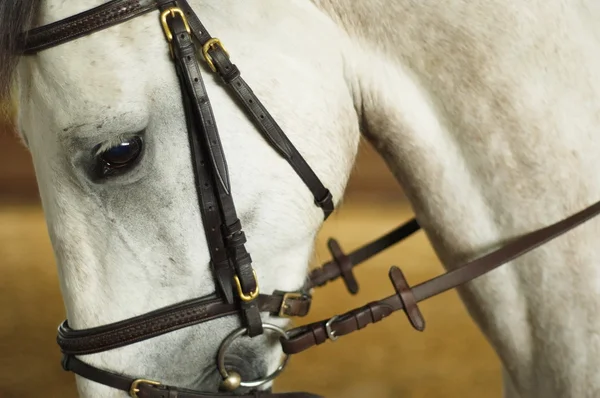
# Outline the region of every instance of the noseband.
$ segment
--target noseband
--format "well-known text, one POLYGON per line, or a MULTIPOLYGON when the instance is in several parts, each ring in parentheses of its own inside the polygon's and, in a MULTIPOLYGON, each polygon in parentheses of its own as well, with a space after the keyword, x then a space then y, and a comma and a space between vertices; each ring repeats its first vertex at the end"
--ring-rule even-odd
MULTIPOLYGON (((274 373, 258 380, 244 381, 236 373, 225 368, 224 355, 233 340, 244 335, 255 337, 268 331, 278 334, 285 355, 292 355, 328 341, 332 341, 377 322, 398 311, 403 311, 414 328, 422 332, 426 325, 417 303, 470 281, 498 267, 559 236, 600 213, 599 202, 559 222, 517 238, 495 251, 411 288, 399 267, 392 267, 388 273, 395 294, 340 315, 286 331, 261 321, 261 312, 276 317, 303 317, 309 312, 312 289, 342 277, 351 294, 356 294, 359 288, 353 273, 354 267, 419 230, 420 226, 414 219, 376 240, 349 254, 344 253, 337 241, 331 239, 328 244, 333 259, 310 273, 305 285, 295 292, 276 292, 265 294, 260 292, 251 258, 245 247, 246 239, 233 202, 225 156, 208 96, 204 86, 197 56, 198 44, 204 59, 211 71, 218 74, 237 102, 270 146, 286 160, 314 196, 315 205, 322 208, 325 220, 335 210, 332 196, 244 80, 220 41, 209 34, 186 0, 114 0, 100 6, 57 22, 23 33, 23 55, 30 55, 107 28, 150 12, 159 11, 158 20, 163 29, 181 88, 199 205, 211 259, 210 265, 217 289, 215 295, 191 300, 118 322, 86 330, 72 330, 66 320, 59 326, 57 341, 63 354, 63 368, 95 382, 128 392, 132 398, 182 398, 239 397, 232 393, 225 392, 214 394, 168 386, 156 381, 120 375, 88 365, 77 357, 126 346, 176 330, 226 316, 240 315, 243 327, 232 332, 221 344, 216 365, 223 378, 222 390, 233 391, 241 386, 256 388, 274 379, 284 369, 288 356, 274 373)), ((270 398, 308 398, 317 396, 307 393, 277 393, 254 391, 247 396, 270 398)))

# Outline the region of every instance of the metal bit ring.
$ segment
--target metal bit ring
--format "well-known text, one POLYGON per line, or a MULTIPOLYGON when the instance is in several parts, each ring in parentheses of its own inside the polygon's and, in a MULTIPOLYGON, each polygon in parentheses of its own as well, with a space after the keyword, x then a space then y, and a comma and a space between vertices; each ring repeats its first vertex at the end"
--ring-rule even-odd
MULTIPOLYGON (((217 366, 220 373, 224 380, 229 378, 230 374, 225 367, 225 357, 226 351, 237 338, 241 337, 247 333, 247 328, 241 328, 234 331, 223 340, 219 349, 217 357, 217 366)), ((241 381, 240 386, 250 388, 257 387, 273 380, 278 377, 281 372, 285 369, 289 360, 289 355, 285 355, 285 356, 278 368, 273 372, 271 374, 259 379, 251 381, 241 381)), ((285 331, 277 326, 270 324, 262 324, 263 329, 269 330, 274 332, 287 340, 289 337, 285 331)))

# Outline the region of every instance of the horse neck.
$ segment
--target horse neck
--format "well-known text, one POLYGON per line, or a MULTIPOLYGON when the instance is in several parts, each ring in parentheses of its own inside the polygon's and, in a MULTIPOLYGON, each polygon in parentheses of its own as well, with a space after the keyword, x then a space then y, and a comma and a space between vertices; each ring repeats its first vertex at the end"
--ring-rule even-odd
MULTIPOLYGON (((600 199, 600 180, 595 175, 600 166, 600 143, 595 132, 600 122, 600 88, 598 48, 599 27, 594 27, 590 4, 567 7, 560 1, 498 4, 453 1, 433 6, 428 2, 396 1, 383 7, 374 2, 355 3, 348 0, 321 0, 314 3, 330 15, 354 43, 353 49, 346 54, 349 74, 368 138, 381 153, 401 183, 433 245, 446 267, 452 268, 526 232, 548 225, 580 210, 600 199)), ((600 363, 600 345, 590 331, 600 328, 597 312, 600 253, 597 243, 600 222, 595 220, 459 290, 465 304, 500 356, 516 391, 522 396, 549 397, 586 396, 600 387, 600 379, 594 373, 600 363)))

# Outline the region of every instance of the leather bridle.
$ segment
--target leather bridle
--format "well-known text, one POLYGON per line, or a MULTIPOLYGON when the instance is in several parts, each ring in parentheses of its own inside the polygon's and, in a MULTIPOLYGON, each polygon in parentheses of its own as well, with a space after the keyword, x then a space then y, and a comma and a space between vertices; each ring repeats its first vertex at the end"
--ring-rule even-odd
MULTIPOLYGON (((93 381, 128 392, 132 397, 149 398, 170 398, 235 397, 233 393, 221 392, 216 394, 177 388, 154 381, 120 375, 88 365, 77 357, 122 347, 186 327, 230 315, 240 314, 243 328, 231 333, 219 350, 220 356, 233 338, 243 335, 255 337, 269 330, 279 333, 283 351, 287 355, 296 354, 316 345, 338 338, 381 320, 397 311, 404 311, 415 330, 423 331, 426 324, 416 303, 470 281, 570 230, 600 213, 600 202, 552 225, 517 238, 497 250, 426 282, 410 287, 400 268, 391 267, 389 274, 395 293, 388 297, 335 317, 286 331, 261 322, 261 311, 280 317, 304 316, 309 312, 312 289, 342 277, 351 295, 358 293, 358 285, 353 275, 353 267, 418 231, 421 227, 414 219, 350 254, 345 254, 335 240, 331 239, 328 244, 333 260, 312 271, 305 285, 296 292, 260 293, 251 258, 245 247, 246 239, 233 202, 225 157, 197 58, 197 42, 211 71, 217 73, 264 138, 290 165, 313 194, 316 205, 322 209, 326 220, 335 208, 332 196, 243 79, 221 42, 209 34, 186 0, 113 0, 103 5, 54 23, 33 29, 23 34, 23 55, 31 55, 157 10, 181 87, 195 177, 195 184, 211 260, 210 264, 217 289, 216 294, 180 303, 115 323, 84 330, 72 330, 66 320, 59 326, 57 341, 63 354, 63 368, 93 381)), ((223 377, 225 389, 232 391, 244 384, 234 372, 228 372, 221 363, 218 368, 223 377)), ((308 398, 317 396, 307 393, 277 393, 254 391, 248 396, 271 398, 308 398)), ((271 380, 283 369, 282 365, 275 374, 245 385, 259 386, 271 380)))

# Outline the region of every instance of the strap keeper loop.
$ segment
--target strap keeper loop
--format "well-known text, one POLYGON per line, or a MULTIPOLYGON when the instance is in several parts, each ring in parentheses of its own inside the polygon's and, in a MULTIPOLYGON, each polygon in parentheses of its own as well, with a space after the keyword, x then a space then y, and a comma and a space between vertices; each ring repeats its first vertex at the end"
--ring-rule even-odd
POLYGON ((334 210, 333 198, 331 192, 328 190, 326 190, 326 194, 323 198, 319 199, 315 197, 315 204, 323 210, 325 214, 325 220, 329 217, 334 210))
POLYGON ((69 364, 70 366, 70 362, 71 356, 68 354, 63 354, 61 361, 61 365, 64 371, 69 371, 71 370, 69 364))
POLYGON ((230 237, 230 236, 235 234, 236 233, 241 232, 242 228, 241 222, 238 218, 233 224, 229 225, 223 224, 222 227, 222 232, 225 237, 230 237))

